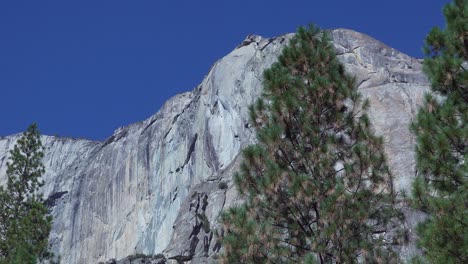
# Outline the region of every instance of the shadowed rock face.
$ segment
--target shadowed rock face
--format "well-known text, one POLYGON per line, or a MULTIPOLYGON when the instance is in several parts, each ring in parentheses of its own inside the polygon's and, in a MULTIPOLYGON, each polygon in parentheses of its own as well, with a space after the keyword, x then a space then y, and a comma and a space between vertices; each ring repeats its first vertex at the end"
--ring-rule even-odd
MULTIPOLYGON (((53 250, 62 257, 63 263, 94 263, 112 258, 120 259, 135 253, 154 254, 163 252, 168 262, 187 261, 197 263, 215 258, 221 247, 214 230, 218 229, 218 217, 221 210, 240 201, 230 181, 240 162, 240 150, 255 141, 255 133, 248 123, 248 107, 261 93, 262 72, 274 62, 291 35, 268 39, 250 35, 227 56, 215 63, 201 84, 192 91, 177 95, 167 101, 160 111, 145 121, 121 128, 104 142, 56 138, 44 136, 46 170, 44 192, 49 201, 54 219, 51 241, 53 250)), ((338 29, 329 31, 335 47, 348 72, 355 76, 360 90, 371 101, 370 116, 377 133, 384 136, 385 146, 397 190, 408 190, 414 175, 413 138, 409 132, 408 126, 429 86, 421 70, 420 61, 407 56, 365 35, 349 30, 338 29)), ((4 183, 7 155, 19 135, 0 138, 0 183, 4 183)), ((402 248, 402 255, 411 255, 413 248, 402 248)), ((412 214, 412 223, 420 217, 412 214)))

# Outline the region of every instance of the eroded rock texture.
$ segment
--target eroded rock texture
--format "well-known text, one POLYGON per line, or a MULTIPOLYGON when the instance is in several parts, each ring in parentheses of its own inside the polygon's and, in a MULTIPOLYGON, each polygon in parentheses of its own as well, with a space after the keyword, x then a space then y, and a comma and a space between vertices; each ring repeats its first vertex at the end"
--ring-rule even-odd
MULTIPOLYGON (((192 91, 177 95, 167 101, 160 111, 145 121, 121 128, 104 142, 57 138, 44 136, 46 170, 44 192, 52 209, 54 223, 51 238, 53 250, 61 256, 64 263, 94 263, 111 259, 122 259, 135 253, 152 254, 163 253, 167 263, 187 262, 200 263, 211 262, 222 248, 216 233, 220 231, 217 219, 222 209, 240 201, 232 185, 232 177, 240 162, 242 147, 255 142, 255 134, 248 121, 248 107, 261 93, 262 72, 274 62, 291 35, 268 39, 251 35, 228 55, 215 63, 201 84, 192 91)), ((385 144, 397 191, 408 190, 415 173, 413 151, 414 139, 408 130, 408 126, 429 87, 421 69, 420 61, 405 55, 365 35, 349 30, 338 29, 329 31, 339 56, 350 74, 355 75, 360 90, 371 102, 370 116, 377 133, 384 136, 385 144)), ((0 137, 0 183, 5 182, 6 156, 18 136, 0 137)), ((411 255, 414 248, 402 248, 402 255, 411 255)), ((411 215, 413 223, 419 216, 411 215)))

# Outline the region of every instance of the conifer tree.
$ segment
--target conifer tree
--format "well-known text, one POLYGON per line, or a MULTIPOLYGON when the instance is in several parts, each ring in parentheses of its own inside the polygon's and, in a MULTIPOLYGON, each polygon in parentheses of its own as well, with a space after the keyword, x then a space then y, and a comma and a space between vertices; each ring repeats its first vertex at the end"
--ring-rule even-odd
POLYGON ((433 28, 427 36, 424 50, 427 57, 424 61, 424 70, 431 83, 433 95, 427 95, 424 103, 411 127, 417 138, 416 154, 418 175, 413 186, 413 198, 417 207, 428 214, 428 219, 418 226, 419 244, 423 250, 425 259, 431 263, 468 263, 468 166, 467 161, 468 127, 468 76, 467 72, 468 64, 468 0, 456 0, 445 6, 444 11, 447 25, 445 29, 433 28))
POLYGON ((48 249, 48 240, 52 219, 49 215, 42 196, 38 191, 43 184, 41 177, 44 172, 44 165, 42 164, 43 152, 43 147, 40 138, 39 132, 36 124, 32 124, 23 134, 14 147, 10 152, 10 156, 7 165, 7 183, 6 188, 0 185, 0 263, 34 264, 52 256, 48 249))
POLYGON ((399 241, 395 226, 403 216, 395 206, 395 195, 392 189, 392 180, 383 150, 383 140, 374 135, 366 112, 370 102, 362 99, 353 78, 346 74, 343 66, 337 59, 332 45, 327 35, 314 26, 306 28, 301 27, 283 50, 276 63, 264 72, 263 95, 250 109, 251 119, 257 129, 258 144, 246 148, 243 153, 244 160, 239 173, 235 177, 235 183, 239 192, 246 197, 245 203, 237 207, 231 208, 222 215, 225 233, 223 240, 225 251, 221 262, 228 263, 355 263, 360 262, 391 263, 399 260, 389 245, 399 241))

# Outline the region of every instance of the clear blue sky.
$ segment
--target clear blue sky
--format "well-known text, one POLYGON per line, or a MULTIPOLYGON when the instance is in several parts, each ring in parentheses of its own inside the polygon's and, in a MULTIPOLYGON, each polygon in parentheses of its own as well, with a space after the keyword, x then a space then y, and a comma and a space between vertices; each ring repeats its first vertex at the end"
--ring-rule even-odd
POLYGON ((150 116, 158 110, 164 101, 177 93, 191 90, 199 83, 215 61, 228 53, 250 33, 270 37, 295 31, 298 26, 314 22, 322 28, 349 28, 365 33, 411 56, 422 57, 421 48, 425 36, 431 27, 445 25, 441 9, 448 0, 395 0, 391 1, 363 0, 280 1, 270 0, 150 0, 36 1, 6 0, 0 2, 0 136, 21 132, 32 122, 37 122, 43 134, 79 137, 101 140, 111 135, 117 127, 140 121, 150 116))

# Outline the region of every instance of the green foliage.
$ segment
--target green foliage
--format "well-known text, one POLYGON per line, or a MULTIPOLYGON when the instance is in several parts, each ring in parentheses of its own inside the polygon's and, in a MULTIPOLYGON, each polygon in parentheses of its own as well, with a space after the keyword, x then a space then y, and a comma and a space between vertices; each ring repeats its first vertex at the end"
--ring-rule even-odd
MULTIPOLYGON (((154 255, 149 254, 149 255, 142 253, 135 253, 135 254, 128 256, 127 259, 131 263, 136 260, 141 260, 141 263, 146 263, 144 262, 154 260, 161 259, 165 259, 165 258, 164 254, 161 253, 154 255)), ((109 262, 111 262, 110 260, 109 262)), ((138 263, 140 263, 139 261, 138 263)))
MULTIPOLYGON (((429 218, 418 226, 417 231, 419 238, 418 243, 424 251, 424 259, 431 263, 468 263, 468 212, 467 208, 468 194, 468 165, 466 161, 467 155, 466 151, 468 142, 468 92, 467 88, 468 78, 467 70, 468 52, 468 0, 456 0, 443 8, 447 24, 445 29, 433 28, 426 38, 426 44, 424 48, 427 57, 424 61, 424 70, 432 84, 432 90, 435 95, 427 95, 424 104, 419 111, 411 128, 417 137, 416 155, 417 161, 418 176, 413 185, 413 200, 416 206, 428 214, 429 218)), ((421 258, 416 261, 425 262, 421 258)))
POLYGON ((390 263, 399 261, 389 245, 399 240, 391 236, 399 234, 395 229, 403 215, 394 207, 395 197, 392 188, 392 180, 385 158, 382 139, 373 135, 366 112, 369 103, 361 98, 353 78, 346 74, 342 65, 337 59, 327 34, 314 26, 300 28, 279 57, 277 62, 264 72, 264 95, 250 109, 251 119, 257 129, 258 144, 249 147, 244 150, 244 159, 239 172, 235 177, 235 183, 239 192, 246 196, 246 202, 225 212, 222 217, 225 230, 223 241, 226 250, 221 262, 228 263, 355 263, 359 262, 390 263))
POLYGON ((44 204, 43 196, 37 192, 43 183, 40 179, 44 171, 44 167, 42 163, 43 153, 43 149, 36 123, 30 126, 10 152, 9 162, 7 164, 7 187, 0 186, 0 263, 34 263, 53 257, 48 249, 48 238, 51 227, 51 218, 48 214, 48 210, 44 204))
POLYGON ((128 256, 127 259, 128 260, 131 262, 138 259, 142 259, 151 258, 151 255, 147 255, 142 253, 135 253, 135 254, 128 256))

